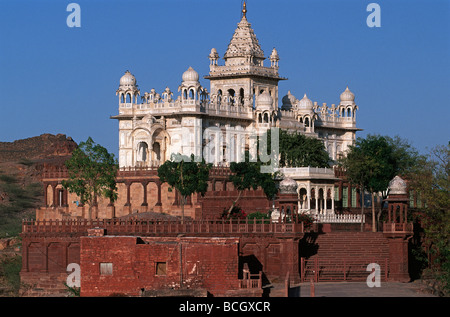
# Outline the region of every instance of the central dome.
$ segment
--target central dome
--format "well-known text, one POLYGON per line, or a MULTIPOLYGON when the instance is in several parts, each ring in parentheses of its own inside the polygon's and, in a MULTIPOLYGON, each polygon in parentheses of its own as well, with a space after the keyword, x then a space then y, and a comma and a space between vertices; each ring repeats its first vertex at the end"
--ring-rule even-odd
POLYGON ((184 72, 182 76, 182 80, 185 82, 198 82, 199 80, 199 74, 191 67, 189 67, 187 71, 184 72))

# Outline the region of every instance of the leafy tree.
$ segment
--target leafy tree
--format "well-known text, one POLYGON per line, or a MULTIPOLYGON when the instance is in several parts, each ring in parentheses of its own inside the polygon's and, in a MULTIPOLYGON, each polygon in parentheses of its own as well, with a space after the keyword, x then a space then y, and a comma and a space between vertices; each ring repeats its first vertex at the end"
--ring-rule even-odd
POLYGON ((175 188, 181 196, 182 216, 182 221, 184 221, 184 206, 188 197, 194 193, 198 193, 204 195, 208 187, 209 171, 212 165, 205 163, 204 158, 201 162, 197 162, 193 154, 189 157, 179 154, 173 154, 170 160, 165 161, 165 163, 158 168, 158 176, 162 182, 168 183, 171 188, 175 188))
MULTIPOLYGON (((369 135, 364 139, 359 137, 353 146, 350 146, 347 154, 344 158, 340 159, 340 165, 346 170, 346 174, 348 178, 352 183, 360 185, 361 193, 366 189, 371 193, 372 203, 372 231, 376 232, 375 207, 375 194, 388 188, 389 183, 396 174, 398 170, 393 148, 389 143, 385 137, 377 135, 369 135)), ((364 214, 364 203, 362 203, 361 209, 361 213, 364 214)), ((362 230, 362 222, 361 227, 362 230)))
POLYGON ((233 202, 228 211, 228 216, 229 216, 245 190, 262 188, 267 198, 272 199, 276 194, 278 190, 275 183, 273 174, 269 173, 262 173, 261 170, 262 163, 260 161, 254 162, 250 161, 248 152, 246 152, 246 159, 242 162, 230 162, 230 170, 232 173, 229 178, 238 192, 238 197, 233 202))
MULTIPOLYGON (((322 141, 316 138, 306 136, 298 132, 291 132, 284 130, 279 130, 279 150, 280 154, 279 163, 279 167, 307 167, 307 166, 324 168, 325 167, 329 167, 331 160, 327 151, 326 150, 322 141)), ((268 148, 271 149, 271 130, 267 130, 267 136, 268 148)))
MULTIPOLYGON (((407 178, 411 174, 421 158, 417 150, 406 140, 402 139, 398 136, 392 138, 388 136, 373 135, 369 135, 364 139, 359 137, 353 146, 351 146, 346 156, 340 160, 340 165, 346 169, 347 176, 353 183, 358 184, 361 188, 361 194, 366 189, 371 193, 372 201, 372 214, 373 230, 375 230, 375 202, 374 204, 375 193, 382 192, 382 198, 385 199, 387 195, 387 190, 390 180, 396 175, 402 175, 407 178)), ((382 209, 380 207, 377 217, 377 222, 379 222, 382 209)), ((362 203, 361 209, 361 213, 364 214, 364 203, 362 203)))
POLYGON ((109 153, 105 148, 95 143, 90 136, 86 141, 79 144, 78 148, 74 150, 70 159, 65 162, 69 175, 68 179, 63 181, 62 184, 69 192, 74 193, 79 197, 81 203, 89 205, 88 219, 92 219, 92 208, 97 202, 98 197, 103 197, 108 198, 114 202, 117 198, 116 176, 118 169, 117 161, 114 157, 114 154, 109 153))
POLYGON ((413 172, 419 161, 419 160, 424 158, 419 153, 407 140, 403 139, 398 136, 392 138, 388 136, 383 136, 392 148, 392 154, 395 164, 395 169, 397 172, 397 174, 408 175, 413 172))
POLYGON ((420 164, 416 164, 408 180, 409 189, 420 194, 421 198, 424 202, 423 206, 416 215, 425 234, 424 236, 423 245, 435 260, 430 265, 431 269, 430 274, 442 282, 442 289, 445 294, 450 294, 450 190, 450 143, 446 146, 442 146, 434 147, 428 157, 419 159, 420 164))

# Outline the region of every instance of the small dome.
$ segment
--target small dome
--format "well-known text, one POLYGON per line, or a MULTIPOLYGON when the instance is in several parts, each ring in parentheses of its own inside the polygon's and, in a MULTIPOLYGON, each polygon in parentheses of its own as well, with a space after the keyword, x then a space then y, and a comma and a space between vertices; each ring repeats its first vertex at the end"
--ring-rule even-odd
POLYGON ((210 54, 210 56, 214 56, 218 55, 218 53, 216 49, 217 48, 212 48, 210 54))
POLYGON ((309 110, 313 109, 313 102, 307 97, 306 92, 304 96, 299 102, 298 105, 298 109, 301 110, 309 110))
POLYGON ((355 95, 350 91, 348 87, 346 89, 340 96, 341 103, 344 102, 354 102, 355 98, 355 95))
POLYGON ((123 76, 121 77, 120 82, 120 86, 136 86, 136 84, 137 82, 135 77, 127 70, 123 76))
POLYGON ((297 190, 298 186, 296 181, 291 178, 285 178, 280 182, 279 187, 280 193, 285 194, 293 194, 297 193, 297 190))
POLYGON ((292 108, 298 101, 296 97, 294 95, 293 96, 289 90, 288 93, 288 94, 283 97, 282 100, 282 108, 288 110, 292 108))
POLYGON ((267 91, 265 91, 257 97, 256 102, 256 106, 266 108, 266 107, 271 108, 273 105, 273 99, 267 91))
POLYGON ((191 67, 189 67, 188 70, 183 73, 182 78, 183 82, 198 82, 199 80, 199 74, 191 67))
POLYGON ((398 194, 402 195, 407 194, 407 185, 405 181, 400 177, 398 176, 396 176, 390 181, 389 186, 389 195, 393 194, 400 195, 398 194))

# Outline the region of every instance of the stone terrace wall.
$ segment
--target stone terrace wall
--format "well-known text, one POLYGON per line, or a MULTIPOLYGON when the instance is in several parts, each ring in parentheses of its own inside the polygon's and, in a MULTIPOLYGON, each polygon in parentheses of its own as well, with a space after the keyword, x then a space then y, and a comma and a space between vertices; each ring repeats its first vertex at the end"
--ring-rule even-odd
POLYGON ((205 238, 183 237, 179 238, 159 237, 145 237, 106 236, 102 237, 81 237, 81 296, 108 296, 116 294, 138 296, 144 290, 177 289, 181 286, 192 289, 206 289, 210 294, 217 296, 224 295, 227 290, 239 289, 238 272, 238 238, 205 238), (99 270, 100 263, 110 263, 112 270, 112 275, 103 275, 99 270))

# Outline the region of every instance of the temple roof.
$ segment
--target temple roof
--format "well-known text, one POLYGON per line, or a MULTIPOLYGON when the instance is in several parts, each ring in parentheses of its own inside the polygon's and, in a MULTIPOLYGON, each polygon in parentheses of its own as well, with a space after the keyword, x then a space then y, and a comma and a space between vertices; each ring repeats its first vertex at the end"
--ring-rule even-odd
POLYGON ((247 21, 246 14, 243 14, 243 16, 237 27, 231 40, 228 46, 228 48, 224 56, 225 61, 226 59, 234 57, 240 57, 251 56, 262 59, 265 59, 263 51, 255 34, 253 29, 251 28, 251 24, 247 21))

